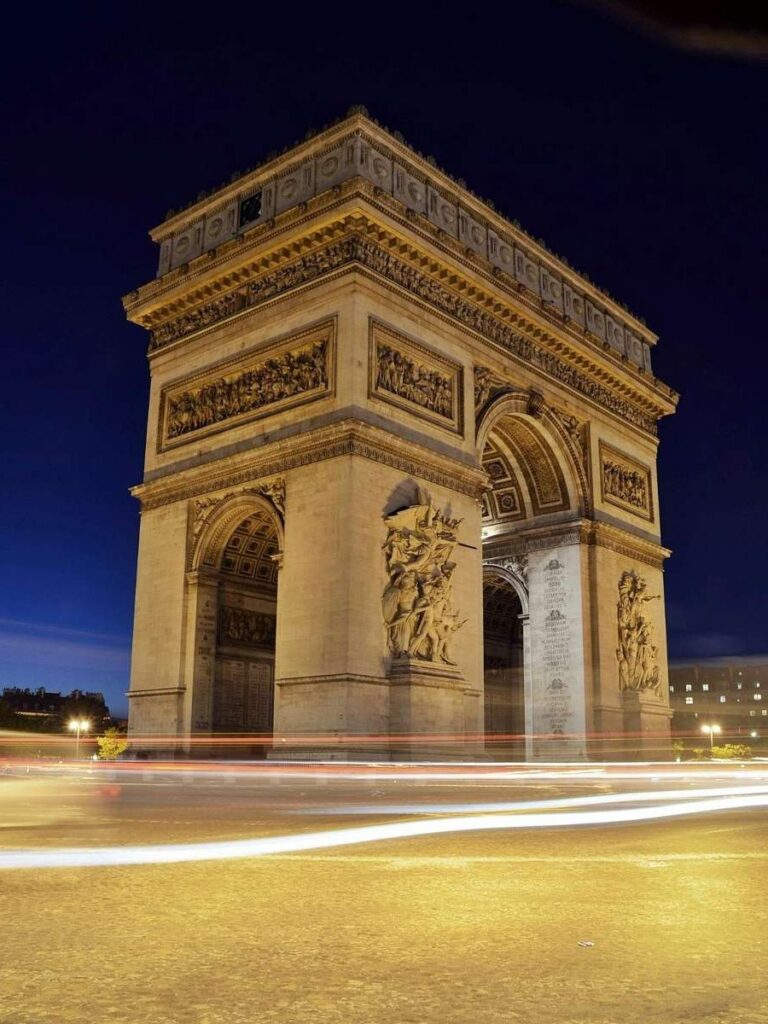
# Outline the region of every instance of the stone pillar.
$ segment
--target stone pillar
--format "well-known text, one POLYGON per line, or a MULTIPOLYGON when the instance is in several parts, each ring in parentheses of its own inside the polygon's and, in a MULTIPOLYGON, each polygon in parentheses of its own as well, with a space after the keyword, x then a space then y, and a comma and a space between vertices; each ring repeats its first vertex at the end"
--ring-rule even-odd
MULTIPOLYGON (((202 570, 186 573, 187 597, 186 643, 183 669, 186 692, 184 707, 184 734, 192 737, 210 736, 212 731, 213 690, 215 669, 218 605, 218 578, 202 570)), ((193 754, 210 753, 197 743, 189 746, 193 754)))
POLYGON ((467 745, 465 737, 467 696, 475 692, 468 687, 460 672, 446 665, 402 657, 393 660, 389 673, 391 755, 393 759, 406 759, 414 755, 424 758, 467 755, 467 745))
POLYGON ((526 613, 518 616, 522 626, 523 644, 524 715, 525 738, 525 757, 526 761, 532 760, 533 756, 533 682, 530 623, 530 615, 526 613))
POLYGON ((530 669, 530 759, 548 761, 584 760, 587 756, 586 743, 587 699, 584 652, 584 603, 582 591, 582 545, 568 534, 559 543, 557 536, 553 536, 551 546, 538 541, 529 554, 528 570, 529 608, 528 645, 530 669))
POLYGON ((622 698, 624 717, 624 734, 628 741, 626 748, 633 760, 672 760, 670 733, 670 725, 673 712, 662 698, 651 690, 623 691, 622 698))

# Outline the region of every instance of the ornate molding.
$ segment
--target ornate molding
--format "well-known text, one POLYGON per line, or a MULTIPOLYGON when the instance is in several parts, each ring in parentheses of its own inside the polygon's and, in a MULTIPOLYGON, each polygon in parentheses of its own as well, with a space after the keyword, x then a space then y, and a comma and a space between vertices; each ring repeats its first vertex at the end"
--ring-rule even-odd
POLYGON ((216 461, 203 467, 189 470, 133 487, 131 493, 141 502, 142 510, 150 510, 177 501, 204 496, 211 492, 243 486, 253 486, 260 478, 281 476, 291 469, 347 455, 356 455, 391 467, 403 473, 478 499, 485 486, 485 475, 481 470, 437 453, 425 447, 396 439, 387 432, 356 420, 344 420, 338 424, 309 432, 301 437, 275 442, 255 455, 251 452, 216 461))
POLYGON ((294 147, 237 183, 226 186, 152 232, 153 238, 161 244, 160 280, 144 286, 141 293, 150 297, 189 273, 188 261, 216 261, 220 254, 274 229, 277 215, 282 227, 296 223, 308 207, 327 206, 335 194, 347 195, 352 187, 373 193, 399 216, 424 231, 441 236, 444 242, 470 259, 486 262, 495 273, 504 274, 528 301, 536 301, 547 314, 594 336, 598 340, 649 372, 648 345, 657 338, 624 308, 594 286, 543 246, 466 190, 466 186, 440 170, 406 144, 398 133, 392 134, 366 116, 358 114, 324 132, 319 139, 294 147), (254 196, 258 196, 257 210, 252 208, 254 196))
POLYGON ((533 551, 544 550, 561 545, 580 544, 605 548, 632 560, 642 562, 659 570, 663 569, 664 562, 672 552, 656 542, 637 537, 624 530, 602 523, 584 519, 543 529, 534 527, 529 531, 516 527, 514 535, 507 541, 502 534, 487 539, 483 546, 487 554, 485 561, 494 563, 503 558, 517 558, 533 551))
POLYGON ((285 480, 277 479, 245 488, 241 488, 221 495, 208 496, 195 499, 192 506, 192 542, 196 541, 216 509, 224 502, 236 497, 253 494, 265 497, 271 502, 281 519, 285 517, 285 480))
MULTIPOLYGON (((586 373, 548 347, 568 348, 539 328, 527 325, 535 336, 545 341, 544 346, 513 329, 503 318, 525 322, 519 313, 477 288, 462 290, 473 294, 474 303, 458 291, 447 288, 442 282, 394 255, 364 233, 369 230, 371 235, 377 230, 362 218, 355 218, 354 229, 359 232, 303 255, 289 264, 267 273, 245 285, 245 308, 252 308, 294 288, 312 283, 333 272, 355 263, 378 275, 459 322, 559 383, 564 384, 648 433, 656 434, 656 419, 668 410, 646 399, 642 400, 646 410, 619 394, 632 389, 628 385, 574 351, 573 356, 588 369, 586 373)), ((174 340, 200 330, 187 322, 187 327, 169 328, 174 340)), ((150 352, 171 343, 157 336, 158 327, 153 330, 150 352)), ((386 242, 388 235, 379 229, 381 240, 386 242)))

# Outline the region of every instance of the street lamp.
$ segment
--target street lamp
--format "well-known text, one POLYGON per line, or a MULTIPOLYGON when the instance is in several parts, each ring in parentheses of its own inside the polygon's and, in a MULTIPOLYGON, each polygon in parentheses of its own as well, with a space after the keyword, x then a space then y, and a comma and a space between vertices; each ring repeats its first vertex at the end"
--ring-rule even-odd
POLYGON ((708 725, 702 725, 701 729, 702 733, 709 735, 710 741, 710 748, 712 749, 714 745, 714 735, 719 735, 721 732, 721 727, 717 724, 712 724, 708 725))
POLYGON ((79 756, 79 749, 81 732, 87 732, 90 727, 90 720, 83 718, 74 718, 69 721, 68 727, 71 731, 76 732, 76 752, 75 754, 76 760, 79 756))

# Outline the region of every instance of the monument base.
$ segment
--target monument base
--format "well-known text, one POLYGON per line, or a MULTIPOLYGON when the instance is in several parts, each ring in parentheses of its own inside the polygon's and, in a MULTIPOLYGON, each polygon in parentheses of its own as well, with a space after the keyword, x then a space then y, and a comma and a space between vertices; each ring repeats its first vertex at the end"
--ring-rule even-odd
POLYGON ((672 760, 670 725, 673 712, 656 694, 649 690, 635 691, 626 690, 622 693, 624 742, 627 750, 627 759, 640 761, 653 760, 672 760))
POLYGON ((475 732, 480 692, 467 684, 459 670, 450 665, 401 656, 393 660, 388 675, 390 690, 390 756, 392 760, 464 758, 482 755, 482 746, 475 732))

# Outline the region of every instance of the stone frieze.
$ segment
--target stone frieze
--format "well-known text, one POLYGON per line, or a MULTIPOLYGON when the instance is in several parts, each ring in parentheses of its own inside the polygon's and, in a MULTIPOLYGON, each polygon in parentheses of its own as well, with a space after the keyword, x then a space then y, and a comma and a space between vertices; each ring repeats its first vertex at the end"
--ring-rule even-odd
POLYGON ((159 450, 238 424, 329 393, 330 389, 333 326, 329 323, 323 327, 305 332, 279 343, 224 364, 220 364, 165 389, 162 394, 159 439, 159 450))
POLYGON ((653 520, 653 510, 650 469, 601 441, 599 446, 600 462, 601 489, 603 500, 607 502, 648 520, 653 520))
MULTIPOLYGON (((555 380, 572 388, 648 433, 656 434, 656 420, 600 382, 513 329, 490 313, 450 290, 420 270, 404 262, 372 241, 356 234, 310 253, 289 265, 267 274, 247 286, 246 307, 252 307, 298 286, 307 284, 349 263, 356 262, 432 305, 441 312, 454 318, 555 380)), ((157 327, 152 335, 150 351, 169 343, 159 341, 157 327)), ((189 328, 188 333, 200 328, 189 328)))
POLYGON ((398 406, 413 414, 439 424, 460 433, 462 424, 463 373, 459 365, 406 338, 379 321, 370 319, 370 395, 398 406))

